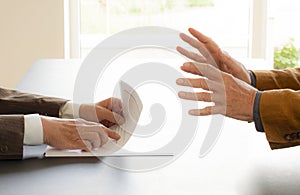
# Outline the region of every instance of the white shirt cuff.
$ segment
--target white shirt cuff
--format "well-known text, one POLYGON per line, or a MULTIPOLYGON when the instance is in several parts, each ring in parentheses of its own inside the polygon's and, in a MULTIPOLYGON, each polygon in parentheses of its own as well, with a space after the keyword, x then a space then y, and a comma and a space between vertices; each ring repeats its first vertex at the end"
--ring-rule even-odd
POLYGON ((31 114, 29 115, 25 115, 24 118, 24 138, 23 143, 26 145, 39 145, 43 144, 43 128, 41 120, 39 114, 31 114))
POLYGON ((60 118, 65 118, 70 119, 75 118, 79 118, 79 109, 81 104, 75 103, 71 101, 68 101, 60 110, 60 118))
POLYGON ((43 145, 35 146, 24 145, 23 148, 23 159, 36 158, 43 158, 48 146, 44 144, 43 145))

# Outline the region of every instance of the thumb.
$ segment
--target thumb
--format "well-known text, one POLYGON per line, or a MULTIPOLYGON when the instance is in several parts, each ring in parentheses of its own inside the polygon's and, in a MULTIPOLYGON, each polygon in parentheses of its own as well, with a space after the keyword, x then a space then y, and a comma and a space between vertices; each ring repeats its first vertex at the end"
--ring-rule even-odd
POLYGON ((87 152, 92 150, 92 145, 89 141, 85 140, 83 140, 84 146, 86 147, 82 148, 82 150, 87 152))
POLYGON ((105 129, 105 131, 110 138, 117 140, 119 140, 121 137, 119 134, 109 129, 105 129))

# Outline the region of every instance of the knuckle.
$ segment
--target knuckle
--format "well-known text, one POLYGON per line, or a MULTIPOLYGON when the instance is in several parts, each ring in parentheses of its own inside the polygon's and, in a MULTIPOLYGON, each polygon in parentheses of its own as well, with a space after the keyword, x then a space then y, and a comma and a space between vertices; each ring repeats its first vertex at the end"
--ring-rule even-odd
POLYGON ((197 96, 198 101, 199 100, 203 100, 204 98, 204 94, 202 93, 198 93, 197 96))
POLYGON ((207 82, 202 79, 200 79, 199 82, 198 82, 200 87, 205 87, 206 83, 207 82))
POLYGON ((211 110, 211 107, 206 107, 204 110, 206 114, 210 114, 211 110))
POLYGON ((202 71, 206 72, 210 70, 210 65, 207 64, 203 64, 202 67, 202 71))

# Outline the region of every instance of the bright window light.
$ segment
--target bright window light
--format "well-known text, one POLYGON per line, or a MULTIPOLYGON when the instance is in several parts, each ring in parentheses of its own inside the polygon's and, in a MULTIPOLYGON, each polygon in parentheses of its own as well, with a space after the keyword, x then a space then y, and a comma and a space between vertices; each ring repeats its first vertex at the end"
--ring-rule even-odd
POLYGON ((213 38, 222 48, 230 53, 234 56, 244 58, 249 57, 250 18, 251 14, 250 4, 250 0, 159 0, 80 0, 80 47, 81 57, 83 57, 97 44, 106 37, 110 35, 132 27, 147 26, 151 25, 169 27, 181 31, 186 32, 188 27, 193 27, 213 38))

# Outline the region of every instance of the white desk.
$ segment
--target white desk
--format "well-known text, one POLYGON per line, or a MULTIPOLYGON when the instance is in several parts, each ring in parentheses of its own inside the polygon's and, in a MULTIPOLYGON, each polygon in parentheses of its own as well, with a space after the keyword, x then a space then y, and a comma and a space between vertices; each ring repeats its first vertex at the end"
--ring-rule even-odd
MULTIPOLYGON (((230 119, 226 119, 221 135, 214 149, 204 158, 198 157, 200 147, 206 129, 199 128, 198 133, 190 147, 181 157, 171 164, 165 167, 151 171, 138 173, 122 171, 108 166, 96 158, 76 158, 34 159, 22 161, 0 161, 0 194, 106 194, 152 195, 163 194, 186 194, 190 195, 195 194, 228 194, 233 195, 256 194, 299 194, 300 188, 300 147, 295 147, 290 149, 271 151, 263 134, 255 132, 254 125, 230 119)), ((25 91, 69 98, 72 93, 70 87, 74 80, 79 61, 75 60, 42 60, 34 64, 20 83, 18 89, 25 91), (68 81, 64 82, 59 85, 49 82, 49 78, 58 80, 68 71, 68 81)), ((115 157, 125 163, 129 163, 133 161, 140 162, 154 160, 150 157, 115 157)), ((203 120, 203 127, 206 127, 205 120, 203 120)))

